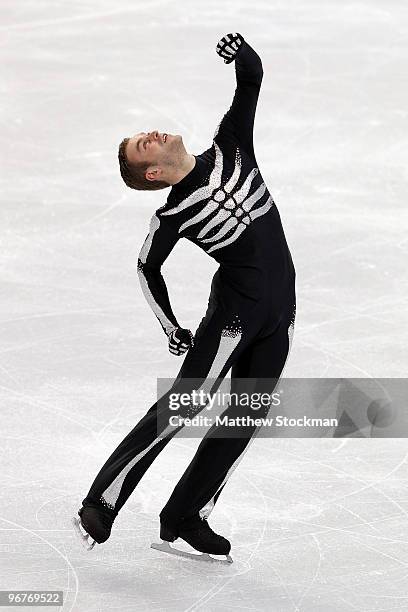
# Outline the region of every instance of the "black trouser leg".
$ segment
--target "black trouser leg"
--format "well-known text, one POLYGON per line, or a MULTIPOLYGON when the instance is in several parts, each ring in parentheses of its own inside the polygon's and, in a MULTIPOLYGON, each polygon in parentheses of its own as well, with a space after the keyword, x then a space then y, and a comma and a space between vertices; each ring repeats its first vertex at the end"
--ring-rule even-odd
POLYGON ((246 342, 244 328, 238 324, 237 314, 231 315, 220 308, 211 306, 201 324, 197 333, 194 347, 188 351, 176 381, 168 393, 160 401, 156 402, 118 446, 102 467, 83 501, 83 505, 103 504, 116 516, 146 471, 157 456, 179 429, 166 427, 162 432, 157 430, 158 416, 162 417, 160 422, 166 423, 174 413, 170 411, 167 399, 170 393, 177 391, 191 392, 191 379, 206 381, 207 377, 211 379, 224 377, 244 347, 246 342))
MULTIPOLYGON (((213 425, 199 446, 193 459, 175 488, 170 498, 160 514, 162 522, 173 526, 182 520, 188 519, 197 514, 208 517, 228 479, 259 427, 244 427, 234 433, 237 437, 231 437, 231 429, 227 426, 219 426, 213 425)), ((242 392, 245 388, 245 382, 236 379, 248 378, 248 388, 255 392, 272 393, 281 375, 289 353, 293 327, 287 321, 279 325, 278 329, 269 335, 254 342, 239 355, 232 369, 231 392, 242 392)), ((269 409, 261 415, 259 410, 256 414, 249 408, 231 404, 223 414, 232 417, 237 416, 237 407, 240 415, 247 414, 255 418, 266 415, 269 409)))

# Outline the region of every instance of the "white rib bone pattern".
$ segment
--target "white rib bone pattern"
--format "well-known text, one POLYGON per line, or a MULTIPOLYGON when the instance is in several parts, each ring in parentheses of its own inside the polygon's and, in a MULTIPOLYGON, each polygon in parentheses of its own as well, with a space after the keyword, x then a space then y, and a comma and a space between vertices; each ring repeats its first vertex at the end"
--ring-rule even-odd
POLYGON ((206 251, 209 253, 234 242, 250 224, 253 220, 264 214, 272 207, 274 203, 271 197, 259 208, 252 210, 253 206, 265 195, 266 187, 263 182, 251 196, 247 197, 255 177, 259 171, 255 166, 246 177, 241 187, 233 193, 241 175, 242 163, 239 147, 236 151, 234 169, 229 179, 224 186, 221 185, 223 166, 223 154, 216 142, 214 141, 216 155, 214 168, 211 173, 208 185, 199 188, 173 208, 161 214, 166 215, 176 214, 203 200, 209 198, 203 208, 195 215, 180 225, 179 233, 192 226, 204 220, 212 214, 216 213, 197 234, 197 241, 204 244, 215 243, 206 251), (209 238, 204 238, 207 234, 219 225, 218 233, 209 238), (233 234, 222 240, 225 235, 234 229, 233 234))
POLYGON ((205 185, 199 188, 182 201, 174 208, 168 211, 161 213, 163 215, 172 215, 182 211, 196 203, 210 197, 215 189, 218 188, 221 183, 222 172, 223 168, 223 157, 220 149, 216 143, 214 143, 216 152, 215 164, 210 176, 208 185, 205 185))
MULTIPOLYGON (((231 215, 231 212, 227 210, 220 210, 204 227, 199 233, 197 237, 199 239, 206 235, 210 230, 220 223, 228 220, 231 215)), ((227 229, 222 229, 215 235, 220 237, 225 234, 228 230, 228 223, 225 223, 223 227, 227 229)), ((210 240, 216 239, 214 235, 213 239, 203 239, 202 242, 206 242, 210 240)))

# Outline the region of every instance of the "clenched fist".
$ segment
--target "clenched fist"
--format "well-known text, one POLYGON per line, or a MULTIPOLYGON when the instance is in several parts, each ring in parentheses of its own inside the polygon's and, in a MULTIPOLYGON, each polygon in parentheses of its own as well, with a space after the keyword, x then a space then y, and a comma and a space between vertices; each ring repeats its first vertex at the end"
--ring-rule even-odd
POLYGON ((173 354, 177 355, 181 355, 194 345, 194 338, 192 332, 188 329, 181 328, 177 328, 172 331, 168 337, 169 339, 169 351, 173 354))
POLYGON ((217 44, 216 51, 219 56, 223 58, 225 63, 228 64, 234 60, 237 53, 244 40, 241 34, 237 33, 229 33, 220 39, 217 44))

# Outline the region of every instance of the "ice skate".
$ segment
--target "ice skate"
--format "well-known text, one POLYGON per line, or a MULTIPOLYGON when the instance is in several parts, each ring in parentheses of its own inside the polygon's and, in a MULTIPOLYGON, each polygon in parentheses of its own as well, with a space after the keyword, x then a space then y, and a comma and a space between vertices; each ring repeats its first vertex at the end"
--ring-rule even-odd
POLYGON ((198 517, 179 527, 177 533, 168 529, 164 524, 161 524, 160 533, 161 543, 151 543, 151 548, 173 555, 198 561, 214 563, 229 564, 233 562, 230 554, 231 546, 229 541, 225 538, 215 533, 208 524, 206 519, 202 519, 198 517), (170 542, 174 542, 178 538, 180 538, 190 545, 198 553, 184 551, 170 545, 170 542))
POLYGON ((106 541, 109 537, 111 532, 111 528, 114 520, 109 513, 102 509, 90 506, 86 506, 81 508, 78 512, 80 518, 72 517, 72 523, 76 533, 82 544, 87 550, 91 550, 95 545, 96 543, 100 544, 106 541))

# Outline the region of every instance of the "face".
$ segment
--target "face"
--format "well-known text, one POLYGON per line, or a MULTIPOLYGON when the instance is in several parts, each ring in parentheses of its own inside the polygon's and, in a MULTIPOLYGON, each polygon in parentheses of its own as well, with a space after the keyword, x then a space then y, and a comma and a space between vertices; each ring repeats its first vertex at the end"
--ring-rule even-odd
POLYGON ((163 179, 171 169, 177 166, 182 158, 186 153, 181 135, 174 135, 166 133, 161 133, 156 130, 148 133, 142 132, 136 134, 130 138, 126 148, 126 156, 130 163, 145 162, 150 164, 146 172, 146 178, 150 180, 156 180, 163 179))

